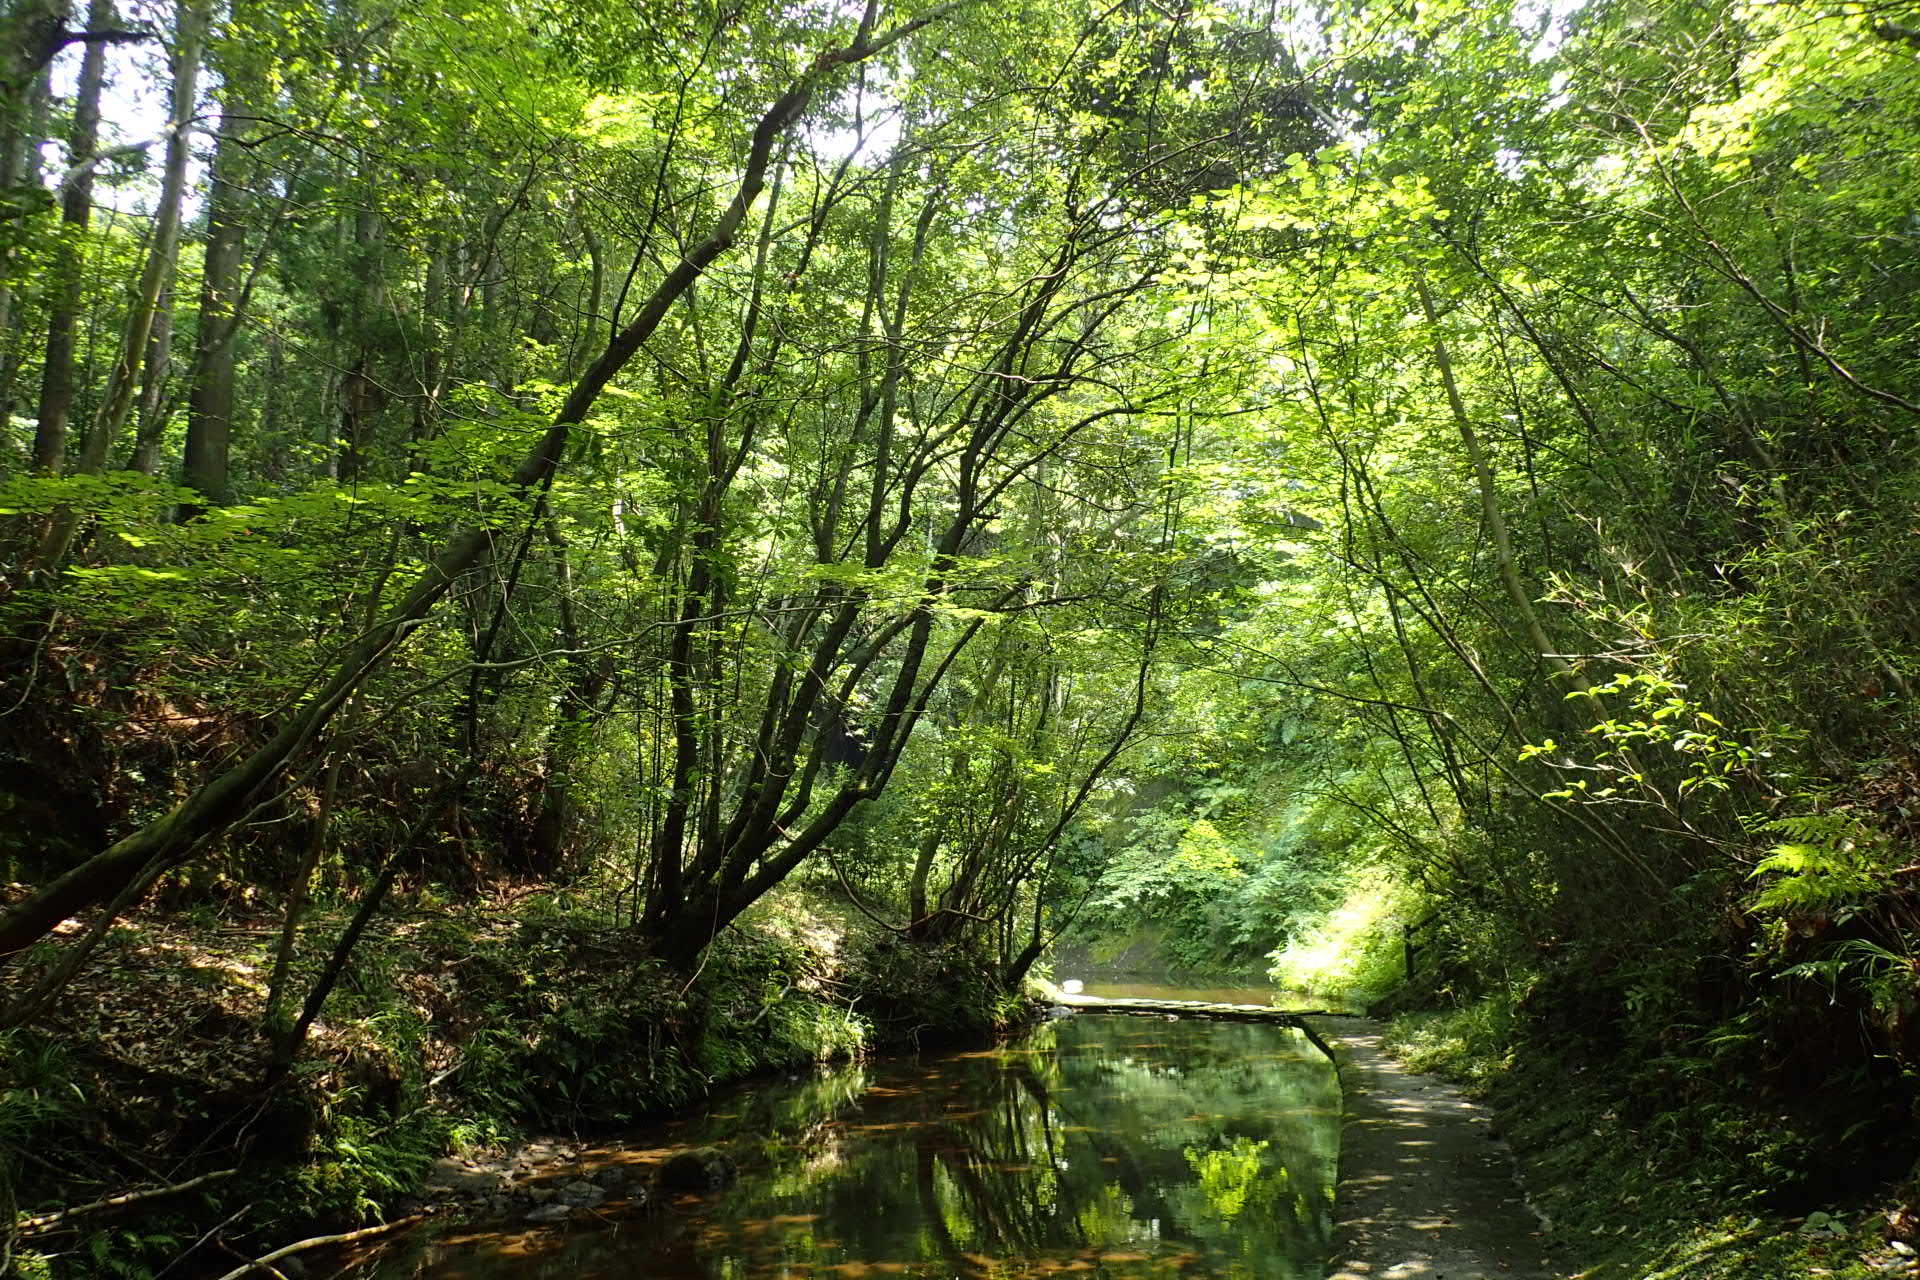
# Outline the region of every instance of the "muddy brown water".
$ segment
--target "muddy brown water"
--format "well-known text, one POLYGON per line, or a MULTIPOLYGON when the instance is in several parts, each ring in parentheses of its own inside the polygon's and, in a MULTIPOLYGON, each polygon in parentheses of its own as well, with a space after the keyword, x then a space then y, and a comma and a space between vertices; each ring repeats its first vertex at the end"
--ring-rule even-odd
MULTIPOLYGON (((1014 1280, 1075 1274, 1124 1280, 1164 1277, 1319 1280, 1326 1268, 1342 1102, 1332 1067, 1297 1030, 1279 1026, 1084 1014, 1046 1024, 1010 1046, 977 1052, 875 1062, 735 1093, 671 1125, 582 1152, 582 1173, 596 1163, 648 1163, 693 1146, 719 1145, 740 1165, 737 1183, 715 1194, 678 1196, 645 1208, 608 1207, 558 1226, 441 1227, 402 1236, 346 1272, 360 1280, 534 1280, 641 1276, 706 1280, 871 1280, 892 1276, 1014 1280)), ((1192 989, 1166 990, 1174 998, 1212 998, 1192 989)))

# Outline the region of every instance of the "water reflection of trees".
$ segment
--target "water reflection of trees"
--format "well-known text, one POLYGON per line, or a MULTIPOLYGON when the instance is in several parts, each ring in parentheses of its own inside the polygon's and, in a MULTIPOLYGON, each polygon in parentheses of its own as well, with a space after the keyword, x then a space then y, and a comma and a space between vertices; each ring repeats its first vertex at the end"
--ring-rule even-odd
MULTIPOLYGON (((568 1280, 645 1275, 666 1280, 882 1280, 893 1275, 919 1280, 1037 1280, 1075 1272, 1115 1280, 1182 1275, 1230 1280, 1298 1280, 1319 1275, 1338 1127, 1337 1090, 1322 1062, 1277 1028, 1085 1018, 1046 1028, 1016 1048, 907 1063, 879 1063, 736 1094, 705 1117, 647 1137, 643 1147, 723 1144, 743 1166, 739 1185, 718 1196, 670 1201, 649 1215, 567 1233, 502 1234, 484 1255, 468 1244, 423 1249, 417 1274, 466 1280, 568 1280)), ((389 1274, 416 1274, 405 1262, 389 1274)))
POLYGON ((1327 1128, 1325 1082, 1291 1052, 1274 1053, 1268 1029, 1247 1029, 1223 1043, 1207 1030, 1179 1036, 1166 1057, 1142 1044, 1135 1053, 1099 1052, 1001 1058, 990 1075, 974 1081, 975 1108, 936 1115, 929 1098, 913 1143, 915 1196, 930 1248, 953 1263, 1127 1247, 1158 1253, 1205 1251, 1234 1271, 1248 1266, 1271 1274, 1288 1254, 1317 1253, 1335 1152, 1325 1137, 1308 1131, 1327 1128), (1247 1052, 1265 1040, 1265 1055, 1247 1052))
POLYGON ((915 1137, 915 1184, 921 1211, 943 1256, 965 1263, 965 1253, 1030 1256, 1051 1247, 1086 1243, 1083 1234, 1062 1230, 1060 1173, 1065 1161, 1062 1138, 1055 1125, 1047 1087, 1028 1061, 1016 1060, 995 1076, 988 1104, 975 1112, 929 1125, 915 1137))
MULTIPOLYGON (((1315 1275, 1324 1249, 1324 1209, 1337 1135, 1337 1093, 1317 1058, 1296 1054, 1284 1031, 1262 1027, 1166 1026, 1089 1019, 1043 1030, 1019 1048, 867 1070, 855 1088, 829 1077, 796 1089, 761 1090, 741 1098, 690 1140, 724 1142, 743 1159, 742 1185, 712 1202, 680 1208, 710 1276, 962 1275, 1007 1280, 1076 1271, 1115 1276, 1174 1274, 1278 1278, 1315 1275)), ((670 1270, 681 1275, 687 1257, 675 1250, 670 1270)))

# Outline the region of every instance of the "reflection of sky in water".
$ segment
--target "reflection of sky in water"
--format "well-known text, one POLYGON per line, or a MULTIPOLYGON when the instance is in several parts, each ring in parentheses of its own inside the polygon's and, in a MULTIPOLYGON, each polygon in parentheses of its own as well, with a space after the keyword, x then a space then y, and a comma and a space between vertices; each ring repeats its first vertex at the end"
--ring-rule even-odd
POLYGON ((710 1280, 860 1280, 894 1275, 999 1280, 1048 1276, 1302 1279, 1322 1275, 1339 1130, 1339 1092, 1330 1067, 1297 1031, 1273 1026, 1084 1015, 1040 1028, 1012 1049, 854 1067, 787 1085, 761 1085, 717 1101, 709 1111, 636 1139, 649 1158, 694 1143, 722 1144, 742 1166, 738 1186, 712 1197, 684 1197, 652 1212, 613 1212, 555 1229, 470 1233, 397 1241, 363 1277, 475 1280, 655 1276, 710 1280))

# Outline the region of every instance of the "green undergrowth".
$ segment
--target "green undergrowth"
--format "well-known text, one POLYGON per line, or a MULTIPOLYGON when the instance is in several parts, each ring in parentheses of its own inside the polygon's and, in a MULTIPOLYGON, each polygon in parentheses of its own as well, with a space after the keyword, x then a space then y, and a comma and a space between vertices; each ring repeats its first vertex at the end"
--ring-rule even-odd
MULTIPOLYGON (((229 1214, 221 1239, 237 1246, 282 1244, 319 1226, 355 1225, 394 1215, 440 1155, 506 1146, 525 1133, 603 1133, 684 1108, 731 1081, 938 1039, 982 1038, 1021 1015, 1024 1006, 990 979, 991 966, 959 947, 924 955, 850 925, 829 903, 790 896, 763 903, 715 942, 691 977, 662 970, 626 930, 564 895, 464 906, 420 902, 381 921, 362 942, 288 1082, 263 1091, 265 986, 276 932, 268 920, 144 918, 116 930, 72 991, 41 1023, 0 1036, 0 1180, 16 1222, 123 1191, 239 1166, 241 1175, 123 1214, 95 1213, 14 1239, 13 1269, 27 1276, 152 1276, 229 1214)), ((310 981, 342 920, 324 914, 312 924, 296 975, 310 981)))
POLYGON ((1903 1189, 1839 1191, 1806 1185, 1810 1138, 1792 1120, 1729 1097, 1639 1116, 1628 1077, 1617 1065, 1528 1043, 1521 1004, 1509 993, 1500 993, 1455 1008, 1401 1014, 1390 1024, 1385 1047, 1410 1068, 1454 1080, 1495 1108, 1500 1130, 1522 1161, 1530 1202, 1546 1220, 1562 1274, 1582 1280, 1792 1280, 1798 1278, 1884 1276, 1899 1260, 1886 1243, 1886 1217, 1903 1189))

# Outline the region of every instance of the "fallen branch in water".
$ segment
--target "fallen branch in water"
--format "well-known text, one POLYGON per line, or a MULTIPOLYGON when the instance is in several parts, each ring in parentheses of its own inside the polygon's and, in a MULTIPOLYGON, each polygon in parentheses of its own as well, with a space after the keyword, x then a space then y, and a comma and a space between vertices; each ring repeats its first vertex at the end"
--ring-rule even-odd
POLYGON ((1260 1022, 1293 1027, 1303 1032, 1312 1044, 1325 1055, 1338 1074, 1339 1060, 1334 1050, 1304 1019, 1310 1017, 1356 1017, 1361 1015, 1329 1010, 1287 1010, 1269 1007, 1200 1001, 1091 996, 1080 993, 1059 992, 1052 997, 1058 1005, 1078 1011, 1101 1012, 1176 1019, 1190 1017, 1204 1019, 1260 1022))

